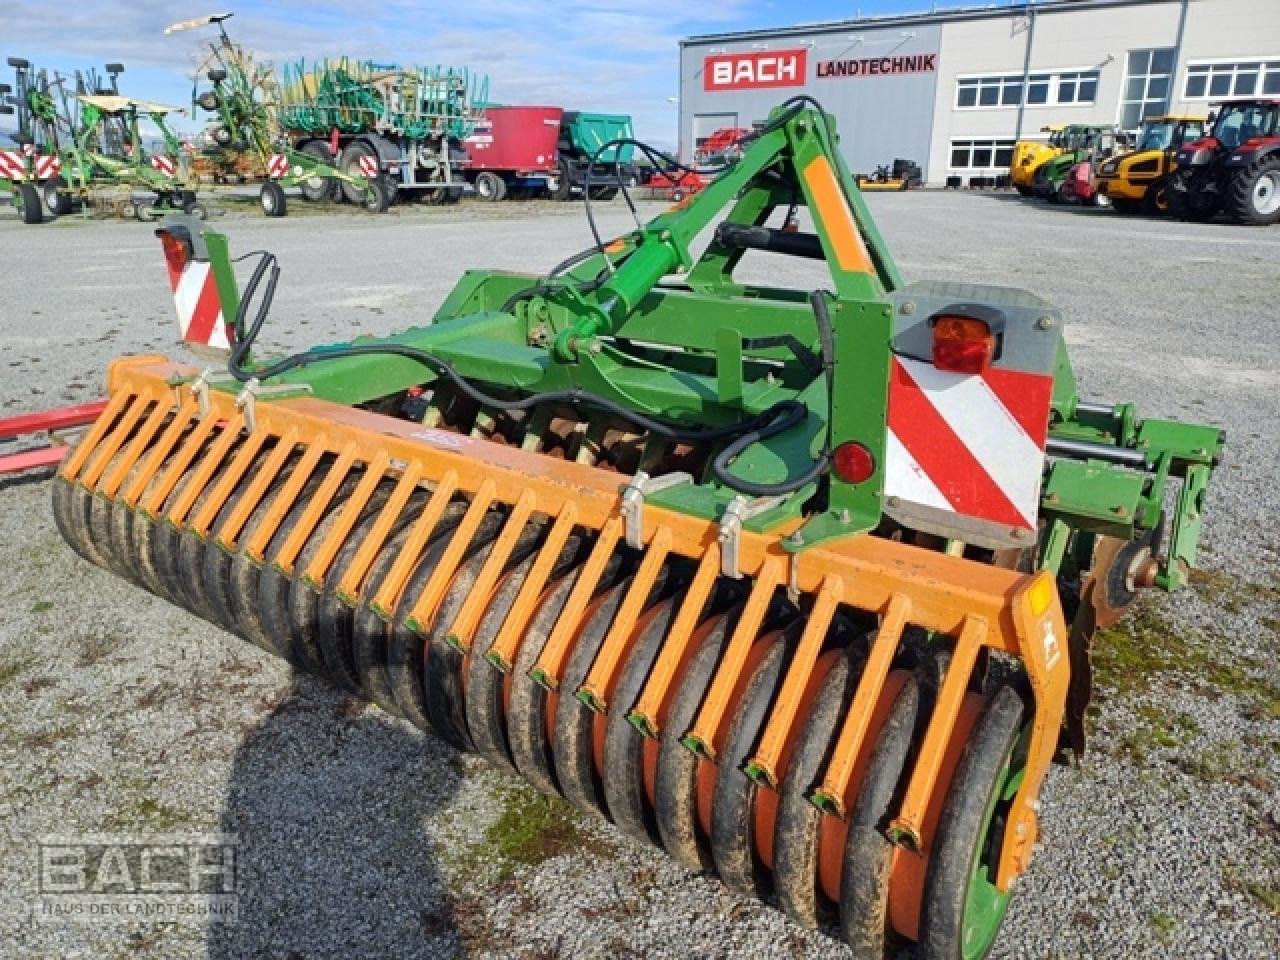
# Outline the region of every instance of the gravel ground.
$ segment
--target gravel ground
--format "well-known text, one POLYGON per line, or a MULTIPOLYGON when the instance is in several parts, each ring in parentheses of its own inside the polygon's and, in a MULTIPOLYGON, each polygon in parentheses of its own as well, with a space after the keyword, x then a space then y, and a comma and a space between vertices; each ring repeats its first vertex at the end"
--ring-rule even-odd
MULTIPOLYGON (((794 927, 778 911, 734 896, 596 823, 578 819, 430 737, 322 688, 229 636, 78 559, 61 543, 50 516, 45 475, 0 484, 0 713, 0 957, 282 957, 846 957, 838 940, 794 927), (235 833, 241 873, 239 922, 95 923, 38 916, 38 840, 42 835, 235 833)), ((1230 448, 1210 494, 1202 572, 1187 592, 1145 598, 1133 626, 1105 640, 1092 752, 1077 766, 1055 770, 1044 796, 1043 849, 1017 891, 995 957, 1276 957, 1280 952, 1280 552, 1272 523, 1280 508, 1273 467, 1280 459, 1277 295, 1280 291, 1280 231, 1131 220, 990 196, 925 192, 868 199, 908 278, 970 279, 1025 287, 1061 305, 1084 397, 1137 402, 1142 413, 1224 425, 1230 448)), ((579 208, 534 203, 395 210, 383 220, 339 212, 268 221, 234 212, 224 220, 236 251, 271 248, 284 271, 268 338, 291 346, 391 331, 427 318, 466 266, 541 269, 588 242, 579 208)), ((125 352, 175 352, 172 307, 156 242, 139 223, 65 221, 29 228, 0 208, 0 416, 96 396, 106 360, 125 352)), ((820 281, 812 266, 764 260, 793 285, 820 281)), ((626 212, 615 203, 602 216, 606 232, 624 228, 626 212)))

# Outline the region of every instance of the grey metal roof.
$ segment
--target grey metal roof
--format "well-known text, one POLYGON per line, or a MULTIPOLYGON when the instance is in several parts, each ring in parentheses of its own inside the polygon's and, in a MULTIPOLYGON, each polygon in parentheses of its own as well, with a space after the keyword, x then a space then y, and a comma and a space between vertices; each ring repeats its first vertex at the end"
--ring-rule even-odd
POLYGON ((718 42, 799 36, 848 29, 852 27, 867 28, 917 25, 1024 16, 1032 9, 1038 15, 1099 8, 1178 3, 1183 0, 1038 0, 1017 0, 1019 2, 946 8, 916 13, 864 17, 833 21, 821 21, 745 31, 698 35, 680 40, 682 46, 718 42))

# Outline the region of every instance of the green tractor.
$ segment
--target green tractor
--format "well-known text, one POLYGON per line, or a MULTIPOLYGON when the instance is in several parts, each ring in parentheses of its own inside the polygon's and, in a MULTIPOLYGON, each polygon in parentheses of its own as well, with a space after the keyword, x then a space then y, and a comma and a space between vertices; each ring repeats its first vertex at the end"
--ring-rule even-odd
POLYGON ((337 167, 316 154, 294 148, 275 111, 281 99, 272 69, 259 64, 229 37, 223 23, 234 14, 228 13, 183 21, 165 28, 166 35, 215 24, 219 32, 219 42, 209 44, 211 54, 202 68, 213 87, 194 96, 194 105, 217 116, 217 123, 210 132, 215 145, 241 153, 255 152, 267 174, 258 198, 266 217, 285 217, 287 210, 285 187, 300 186, 305 199, 322 199, 331 195, 335 183, 342 186, 345 193, 360 198, 364 207, 371 212, 385 213, 394 198, 394 187, 381 173, 367 176, 337 167))
POLYGON ((1035 196, 1056 203, 1063 201, 1062 191, 1069 171, 1076 165, 1087 158, 1099 137, 1105 134, 1116 134, 1115 125, 1090 125, 1074 124, 1066 127, 1061 133, 1061 145, 1064 151, 1049 159, 1036 169, 1031 189, 1035 196))

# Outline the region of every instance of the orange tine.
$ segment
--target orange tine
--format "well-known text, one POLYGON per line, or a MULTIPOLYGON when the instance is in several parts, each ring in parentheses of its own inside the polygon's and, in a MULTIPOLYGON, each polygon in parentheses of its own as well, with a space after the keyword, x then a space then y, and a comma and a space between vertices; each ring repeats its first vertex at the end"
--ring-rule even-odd
POLYGON ((192 430, 182 442, 171 462, 160 476, 154 487, 143 502, 141 508, 144 514, 155 517, 169 495, 176 486, 197 455, 205 441, 217 425, 221 414, 211 409, 209 413, 200 419, 192 430))
POLYGON ((889 837, 903 842, 918 852, 921 846, 921 835, 926 813, 971 675, 988 630, 987 620, 970 614, 965 619, 942 684, 898 816, 889 824, 889 837))
POLYGON ((463 653, 469 653, 475 629, 483 612, 489 603, 493 589, 507 564, 524 530, 536 504, 536 495, 531 491, 526 490, 513 505, 505 525, 495 542, 462 607, 447 632, 446 641, 463 653))
POLYGON ((317 590, 323 589, 324 580, 329 568, 342 545, 382 481, 390 462, 390 455, 380 449, 367 464, 365 471, 303 574, 303 582, 317 590))
POLYGON ((138 462, 174 406, 172 391, 167 391, 161 398, 134 437, 123 456, 99 484, 99 492, 108 497, 114 496, 123 484, 130 470, 138 462))
POLYGON ((647 682, 640 698, 627 718, 643 735, 656 738, 660 731, 658 718, 661 707, 672 684, 706 604, 707 599, 716 583, 720 572, 720 552, 718 543, 712 543, 705 551, 647 682))
POLYGON ((608 562, 622 534, 622 517, 614 516, 609 519, 601 529, 597 540, 569 594, 564 608, 537 661, 530 671, 530 677, 549 690, 557 689, 570 644, 576 635, 608 562))
POLYGON ((207 451, 186 485, 166 515, 166 519, 176 525, 180 525, 195 502, 225 458, 231 447, 239 438, 243 424, 243 415, 238 414, 226 423, 221 433, 207 451))
POLYGON ((360 585, 365 575, 374 562, 389 535, 393 525, 403 511, 411 495, 418 486, 422 470, 421 465, 416 459, 406 465, 396 485, 374 524, 347 566, 340 581, 335 590, 335 595, 343 602, 350 606, 356 605, 360 585))
POLYGON ((247 435, 243 445, 222 476, 202 507, 196 513, 189 525, 189 529, 202 538, 207 536, 211 525, 269 436, 265 431, 259 430, 247 435))
POLYGON ((456 528, 436 567, 432 572, 415 604, 404 621, 406 627, 418 633, 424 633, 429 626, 439 604, 452 581, 454 574, 473 538, 494 500, 496 493, 496 484, 490 479, 486 479, 476 492, 466 512, 456 528))
POLYGON ((66 480, 75 480, 79 472, 131 397, 129 393, 122 390, 112 397, 105 409, 76 447, 63 462, 60 473, 66 480))
POLYGON ((566 501, 562 507, 515 599, 486 658, 491 664, 504 672, 511 672, 519 640, 523 635, 543 589, 577 520, 578 510, 574 502, 566 501))
POLYGON ((863 673, 822 782, 811 797, 813 803, 824 811, 843 818, 845 795, 877 703, 879 699, 911 607, 911 602, 905 594, 893 593, 887 605, 883 618, 863 669, 863 673))
POLYGON ((287 576, 292 575, 294 562, 329 506, 332 499, 354 464, 356 456, 356 445, 349 443, 343 447, 320 485, 310 499, 294 527, 290 531, 273 560, 274 567, 287 576))
POLYGON ((404 586, 423 550, 458 487, 459 478, 455 470, 449 469, 438 481, 430 499, 413 525, 400 551, 369 605, 372 612, 386 622, 390 622, 404 586))
POLYGON ((286 514, 291 509, 325 451, 326 438, 322 433, 305 450, 287 479, 244 545, 243 550, 252 562, 261 563, 268 545, 286 514))
MULTIPOLYGON (((293 427, 281 438, 236 504, 216 535, 216 542, 225 549, 232 549, 238 536, 251 515, 295 448, 299 434, 298 428, 293 427)), ((264 431, 258 430, 255 435, 265 435, 264 431)))
POLYGON ((816 662, 843 595, 844 581, 836 575, 827 575, 823 580, 763 735, 755 754, 746 767, 748 776, 777 790, 777 766, 816 662))
POLYGON ((653 585, 660 573, 671 547, 672 535, 668 527, 658 527, 649 542, 648 548, 630 585, 626 596, 617 611, 608 633, 584 682, 577 692, 577 697, 590 708, 598 712, 607 711, 606 690, 622 656, 628 648, 638 619, 648 601, 653 585))
POLYGON ((783 579, 785 561, 780 556, 770 556, 759 573, 712 682, 705 700, 693 727, 682 740, 686 747, 708 760, 716 760, 715 734, 720 728, 729 699, 745 666, 748 652, 759 635, 760 628, 776 589, 783 579))
POLYGON ((161 467, 171 451, 191 424, 192 419, 198 410, 198 403, 194 397, 188 396, 176 412, 171 422, 155 446, 151 448, 145 461, 136 475, 125 489, 122 499, 128 506, 135 508, 151 480, 161 467))
POLYGON ((150 403, 151 396, 149 391, 137 396, 125 411, 116 425, 107 435, 99 445, 94 459, 83 472, 80 481, 86 488, 93 489, 112 460, 128 438, 150 403))

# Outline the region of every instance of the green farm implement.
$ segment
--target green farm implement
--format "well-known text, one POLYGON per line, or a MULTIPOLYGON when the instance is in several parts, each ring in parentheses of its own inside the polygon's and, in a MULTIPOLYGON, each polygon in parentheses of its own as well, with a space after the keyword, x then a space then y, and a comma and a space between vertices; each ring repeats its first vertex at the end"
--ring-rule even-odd
POLYGON ((202 68, 213 88, 196 94, 193 104, 219 118, 210 133, 216 145, 239 152, 255 152, 268 176, 261 188, 259 198, 263 211, 269 218, 287 215, 285 188, 300 186, 304 198, 318 200, 333 197, 335 185, 371 212, 385 212, 394 198, 393 184, 374 167, 363 172, 344 169, 328 150, 296 149, 280 122, 281 94, 272 68, 260 64, 231 39, 223 25, 233 14, 227 13, 175 23, 164 30, 168 34, 215 24, 219 32, 219 41, 209 44, 210 54, 202 68))
POLYGON ((1061 202, 1064 198, 1061 194, 1068 172, 1077 164, 1085 160, 1098 139, 1104 135, 1113 135, 1117 132, 1115 126, 1071 124, 1054 135, 1055 153, 1036 168, 1033 173, 1031 188, 1035 196, 1054 202, 1061 202))
POLYGON ((154 356, 121 358, 109 368, 109 407, 61 467, 52 504, 62 534, 80 555, 504 769, 745 892, 773 901, 804 925, 838 924, 858 957, 881 958, 909 939, 923 958, 985 956, 1038 842, 1041 787, 1064 748, 1083 749, 1092 636, 1124 613, 1141 587, 1178 588, 1194 564, 1208 487, 1225 438, 1219 428, 1140 418, 1132 405, 1080 399, 1057 309, 1029 292, 974 283, 904 281, 841 157, 833 119, 804 97, 784 103, 742 140, 740 154, 688 202, 618 238, 604 238, 540 276, 473 270, 421 326, 275 358, 253 354, 281 272, 267 253, 237 290, 226 237, 179 217, 159 230, 172 279, 215 285, 221 312, 183 318, 186 336, 230 350, 225 371, 198 370, 154 356), (829 290, 745 284, 734 273, 745 253, 825 262, 829 290))

